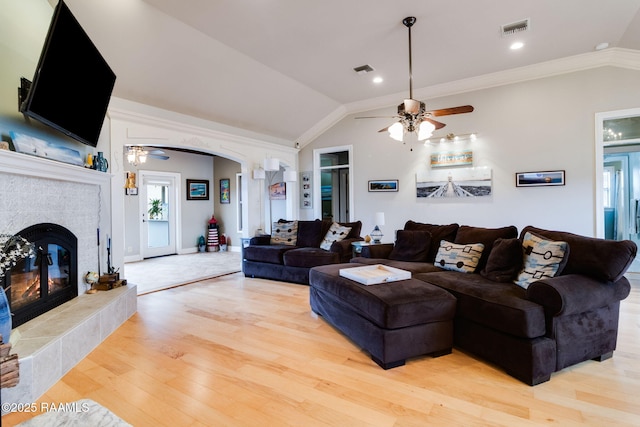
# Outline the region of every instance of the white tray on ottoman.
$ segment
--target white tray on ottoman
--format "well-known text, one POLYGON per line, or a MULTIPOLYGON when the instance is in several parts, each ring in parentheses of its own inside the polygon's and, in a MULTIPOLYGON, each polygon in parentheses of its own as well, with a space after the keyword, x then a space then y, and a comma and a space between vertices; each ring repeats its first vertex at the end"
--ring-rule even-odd
POLYGON ((411 272, 379 264, 378 264, 361 267, 349 268, 344 268, 339 270, 340 276, 353 280, 365 285, 372 285, 409 279, 411 278, 411 272))

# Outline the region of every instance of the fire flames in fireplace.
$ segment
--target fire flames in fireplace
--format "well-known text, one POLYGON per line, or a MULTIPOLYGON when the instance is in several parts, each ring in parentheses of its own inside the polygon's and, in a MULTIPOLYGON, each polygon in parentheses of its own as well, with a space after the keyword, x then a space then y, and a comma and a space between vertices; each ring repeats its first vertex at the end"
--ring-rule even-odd
POLYGON ((77 239, 70 231, 63 227, 55 224, 38 224, 16 233, 35 244, 37 256, 33 258, 26 258, 13 267, 10 275, 6 275, 4 287, 7 291, 11 311, 13 315, 13 326, 17 326, 77 296, 77 239))

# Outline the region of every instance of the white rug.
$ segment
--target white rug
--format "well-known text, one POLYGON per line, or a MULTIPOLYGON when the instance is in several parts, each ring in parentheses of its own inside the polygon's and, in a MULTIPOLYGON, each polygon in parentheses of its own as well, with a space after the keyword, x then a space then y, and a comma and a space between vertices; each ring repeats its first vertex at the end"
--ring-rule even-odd
POLYGON ((124 427, 131 426, 106 408, 94 401, 89 399, 83 399, 75 402, 61 404, 56 406, 56 410, 44 413, 17 425, 20 427, 124 427))
POLYGON ((210 278, 216 277, 241 271, 241 252, 208 252, 152 258, 142 261, 124 264, 124 277, 129 283, 137 285, 137 291, 138 295, 178 286, 210 278))

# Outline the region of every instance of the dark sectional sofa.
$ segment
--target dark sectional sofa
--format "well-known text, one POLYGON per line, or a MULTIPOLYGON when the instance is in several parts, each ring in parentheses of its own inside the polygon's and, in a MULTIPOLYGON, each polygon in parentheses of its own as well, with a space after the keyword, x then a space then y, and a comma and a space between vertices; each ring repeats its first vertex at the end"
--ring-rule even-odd
MULTIPOLYGON (((550 379, 552 373, 572 365, 592 359, 601 361, 610 357, 616 347, 620 301, 629 295, 630 285, 624 274, 636 255, 637 247, 632 241, 611 241, 527 226, 518 234, 516 227, 488 228, 465 226, 423 224, 408 220, 404 229, 398 231, 396 243, 367 246, 363 248, 361 257, 353 258, 350 265, 382 264, 410 271, 413 278, 445 290, 455 297, 456 303, 453 321, 453 342, 456 347, 472 353, 503 368, 509 374, 531 386, 550 379), (557 264, 559 270, 550 277, 532 278, 526 289, 512 282, 520 273, 527 256, 527 251, 539 250, 539 246, 523 246, 524 238, 533 236, 547 243, 563 242, 564 254, 557 264), (482 243, 484 248, 474 271, 466 273, 443 269, 444 261, 436 258, 442 251, 441 241, 453 243, 460 246, 482 243)), ((312 280, 312 306, 317 313, 333 313, 332 319, 348 319, 356 315, 367 327, 367 331, 353 330, 353 318, 344 324, 333 324, 359 344, 374 336, 372 330, 384 330, 388 326, 378 324, 369 312, 371 304, 361 302, 356 294, 348 301, 325 283, 316 289, 312 280)), ((402 345, 422 347, 423 343, 404 340, 402 345)), ((552 252, 539 251, 543 258, 552 252)), ((402 298, 410 300, 412 290, 402 298)), ((393 283, 389 283, 390 292, 394 292, 393 283)), ((425 354, 408 351, 404 354, 425 354)), ((408 318, 403 325, 411 324, 408 318)))
MULTIPOLYGON (((271 235, 264 235, 251 238, 250 243, 243 251, 243 271, 246 277, 253 277, 271 279, 303 284, 309 284, 309 269, 316 266, 345 262, 349 262, 352 256, 351 242, 364 240, 360 235, 362 225, 361 221, 342 223, 336 223, 341 226, 350 228, 347 235, 342 240, 333 242, 328 250, 322 249, 320 245, 334 223, 332 221, 315 219, 296 221, 297 231, 295 240, 281 239, 275 242, 271 235)), ((278 229, 278 224, 289 224, 294 221, 281 220, 274 224, 273 230, 278 229)))

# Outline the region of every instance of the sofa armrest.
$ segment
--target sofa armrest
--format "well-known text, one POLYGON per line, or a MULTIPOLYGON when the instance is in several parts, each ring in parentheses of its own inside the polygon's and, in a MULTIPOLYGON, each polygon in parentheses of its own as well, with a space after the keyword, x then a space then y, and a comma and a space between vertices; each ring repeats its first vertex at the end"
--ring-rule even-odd
POLYGON ((261 235, 259 236, 255 236, 250 239, 250 245, 270 245, 271 237, 270 235, 261 235))
POLYGON ((367 258, 377 258, 388 259, 390 254, 393 249, 394 245, 393 243, 384 243, 380 244, 370 244, 372 245, 362 247, 361 256, 367 258))
POLYGON ((534 282, 527 288, 526 298, 543 306, 547 315, 554 316, 567 315, 585 312, 589 310, 606 306, 620 301, 626 298, 630 292, 630 284, 624 277, 616 282, 608 283, 580 274, 569 274, 534 282))
POLYGON ((330 248, 330 252, 337 253, 340 259, 340 262, 348 262, 352 257, 353 252, 351 245, 352 242, 364 240, 360 236, 355 238, 350 238, 344 239, 340 241, 333 242, 330 248))

